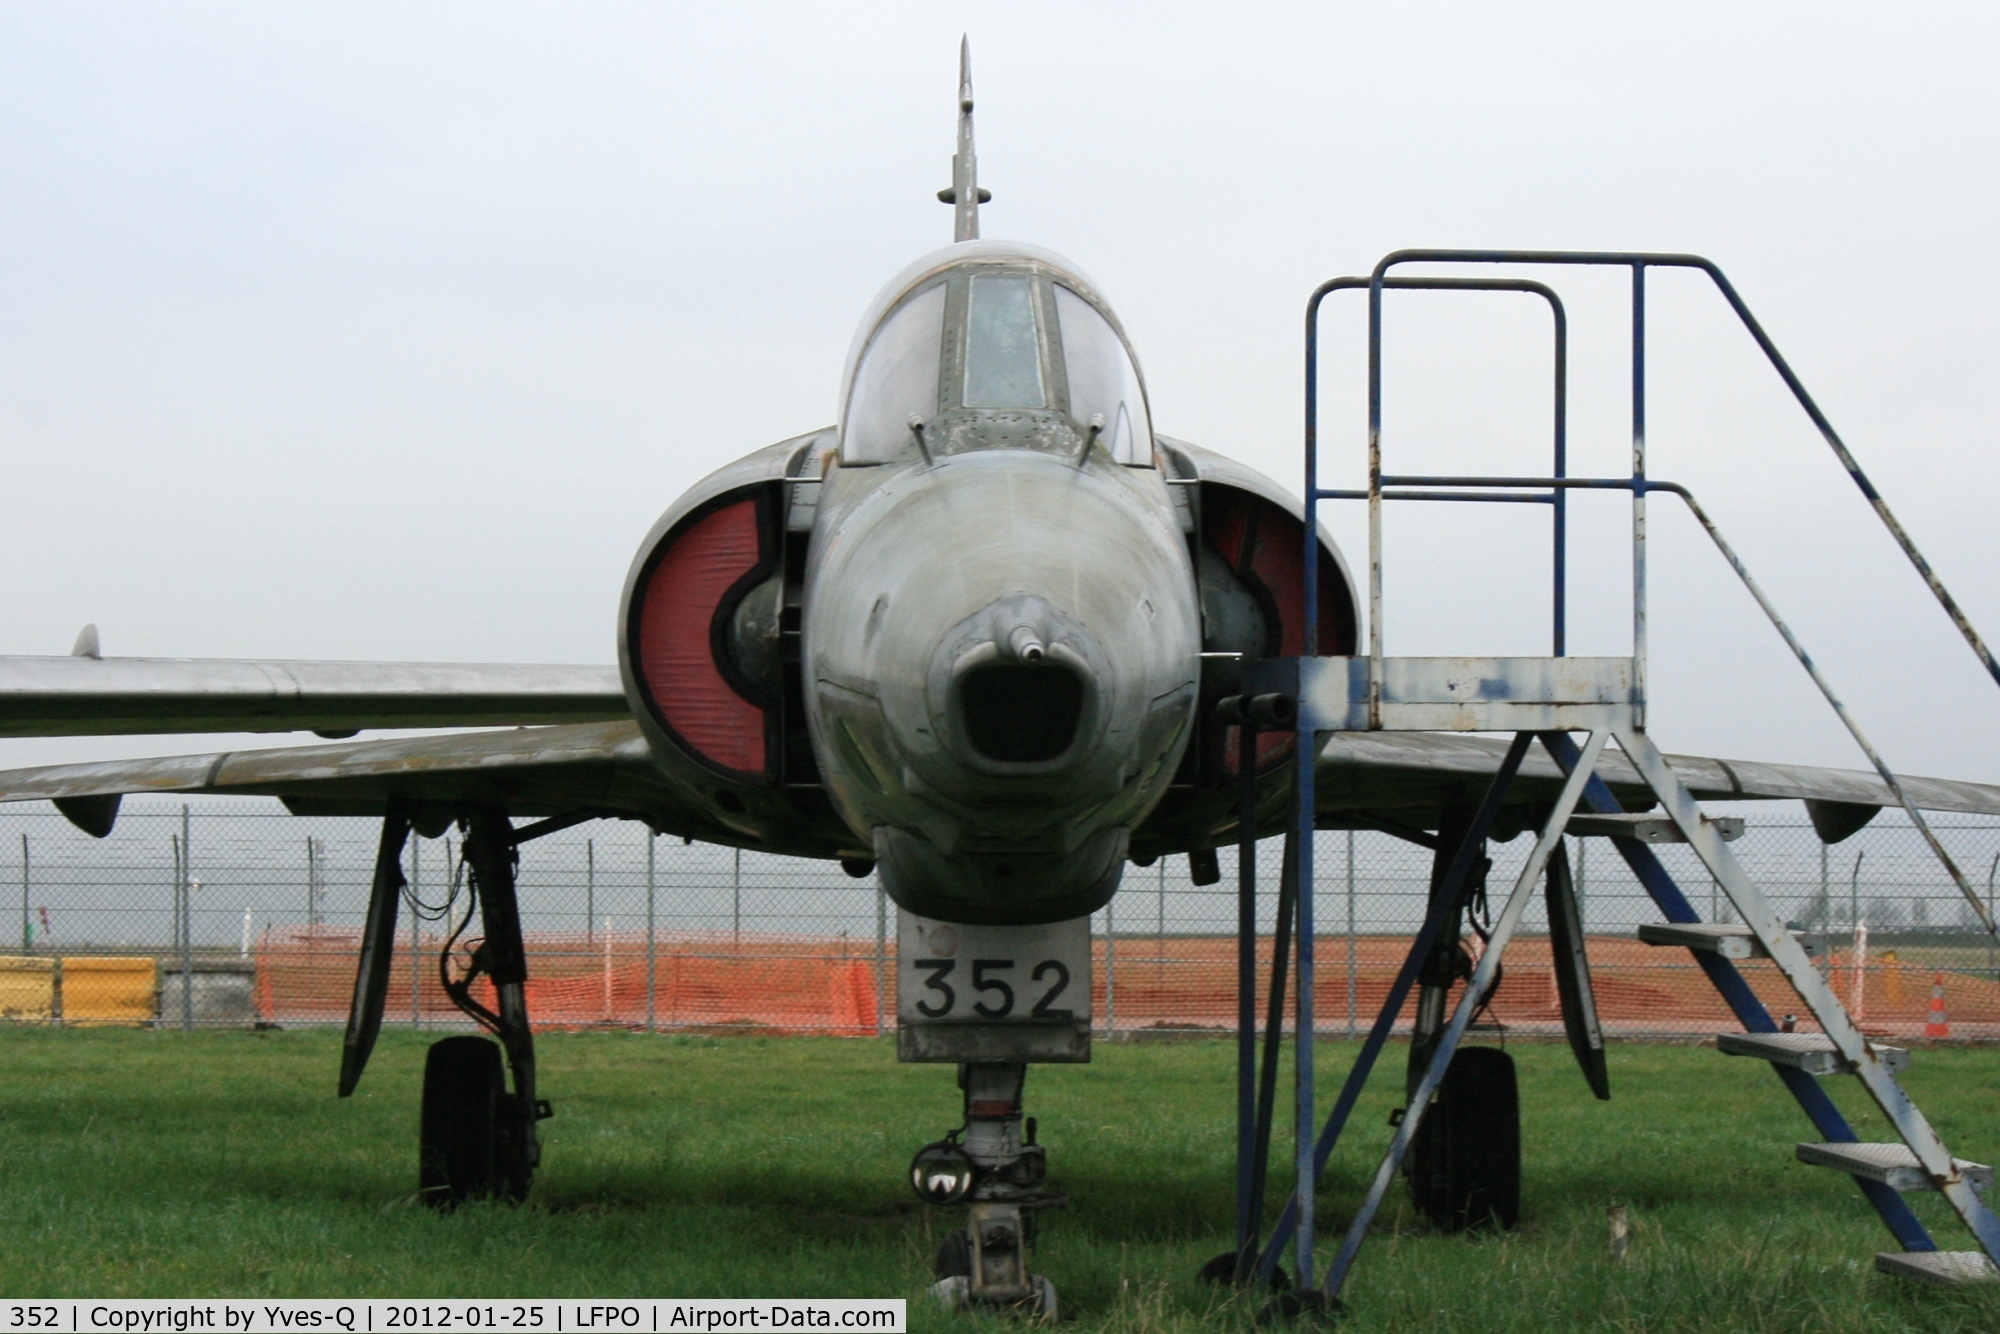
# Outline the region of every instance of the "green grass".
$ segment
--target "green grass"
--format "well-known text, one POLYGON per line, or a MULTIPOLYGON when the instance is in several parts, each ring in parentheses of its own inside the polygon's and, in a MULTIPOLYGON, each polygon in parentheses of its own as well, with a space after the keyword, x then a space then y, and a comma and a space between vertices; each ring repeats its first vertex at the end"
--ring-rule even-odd
MULTIPOLYGON (((544 1091, 555 1100, 544 1168, 528 1207, 476 1207, 445 1218, 409 1205, 423 1039, 389 1033, 357 1098, 331 1097, 340 1037, 332 1032, 174 1034, 14 1030, 0 1033, 0 1296, 920 1296, 938 1235, 956 1220, 916 1205, 902 1179, 910 1152, 957 1122, 957 1095, 948 1067, 897 1067, 888 1044, 859 1041, 556 1035, 541 1038, 544 1091)), ((1479 1240, 1433 1234, 1394 1194, 1349 1286, 1352 1330, 1992 1330, 2000 1327, 2000 1293, 1919 1289, 1873 1273, 1872 1254, 1891 1243, 1850 1183, 1791 1158, 1806 1123, 1762 1065, 1687 1047, 1617 1046, 1610 1055, 1615 1101, 1593 1102, 1560 1046, 1515 1043, 1523 1085, 1527 1182, 1521 1230, 1479 1240), (1604 1209, 1627 1204, 1636 1236, 1623 1265, 1606 1256, 1604 1209)), ((1193 1282, 1197 1265, 1228 1246, 1233 1144, 1230 1046, 1208 1043, 1099 1045, 1094 1065, 1033 1071, 1028 1098, 1072 1208, 1047 1216, 1035 1266, 1059 1284, 1067 1324, 1122 1331, 1244 1326, 1246 1305, 1193 1282)), ((1960 1155, 1991 1162, 2000 1151, 2000 1050, 1924 1049, 1907 1083, 1960 1155)), ((1382 1079, 1328 1177, 1320 1208, 1334 1222, 1351 1211, 1385 1139, 1391 1080, 1382 1079)), ((1920 1207, 1945 1248, 1971 1244, 1937 1200, 1920 1207)), ((994 1325, 912 1303, 917 1328, 994 1325)), ((1330 1043, 1321 1059, 1329 1084, 1344 1072, 1350 1048, 1330 1043)), ((1882 1125, 1840 1089, 1867 1138, 1882 1125)))

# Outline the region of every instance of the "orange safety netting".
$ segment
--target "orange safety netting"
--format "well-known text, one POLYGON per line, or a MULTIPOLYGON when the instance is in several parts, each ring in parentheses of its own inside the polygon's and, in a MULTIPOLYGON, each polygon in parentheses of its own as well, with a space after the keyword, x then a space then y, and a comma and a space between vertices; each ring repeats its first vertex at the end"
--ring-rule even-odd
MULTIPOLYGON (((1587 943, 1596 1005, 1602 1025, 1614 1036, 1704 1035, 1741 1027, 1686 950, 1650 947, 1626 936, 1591 936, 1587 943)), ((1235 1022, 1235 943, 1228 938, 1172 938, 1116 941, 1113 1021, 1118 1031, 1194 1027, 1232 1029, 1235 1022)), ((1904 1039, 1924 1036, 1934 978, 1941 974, 1951 1037, 2000 1039, 2000 981, 1877 956, 1866 962, 1859 1017, 1866 1031, 1904 1039)), ((1343 1032, 1350 1019, 1364 1031, 1386 998, 1411 943, 1410 937, 1360 936, 1350 945, 1345 936, 1318 939, 1314 1016, 1322 1031, 1343 1032)), ((1525 1034, 1558 1034, 1562 1023, 1548 938, 1519 936, 1508 948, 1499 986, 1485 1020, 1525 1034)), ((1800 1031, 1818 1029, 1782 975, 1769 961, 1741 961, 1736 965, 1774 1018, 1798 1013, 1800 1031)), ((1838 996, 1854 1010, 1854 968, 1846 951, 1838 951, 1826 976, 1838 996)), ((1105 1023, 1104 948, 1099 940, 1096 958, 1096 1021, 1105 1023)), ((1407 1031, 1415 1014, 1414 994, 1398 1016, 1397 1029, 1407 1031)), ((1260 973, 1268 973, 1269 939, 1260 941, 1260 973)))
MULTIPOLYGON (((644 934, 530 933, 525 940, 530 968, 525 990, 530 1019, 539 1027, 645 1027, 874 1035, 877 1030, 877 983, 873 956, 861 957, 837 940, 689 935, 655 938, 650 959, 644 934)), ((361 933, 351 929, 318 926, 272 928, 257 943, 255 992, 259 1018, 272 1023, 344 1023, 353 986, 361 933)), ((399 934, 385 1009, 386 1022, 449 1023, 461 1017, 443 991, 436 957, 443 937, 423 937, 413 957, 408 932, 399 934)), ((474 999, 492 1009, 494 992, 483 977, 473 988, 474 999)))
MULTIPOLYGON (((531 1019, 542 1028, 612 1027, 865 1036, 895 1026, 894 940, 885 943, 880 978, 873 942, 721 933, 656 936, 650 951, 643 933, 529 935, 527 999, 531 1019)), ((1093 1018, 1100 1032, 1231 1030, 1236 1014, 1235 941, 1227 936, 1093 940, 1093 1018)), ((1708 1034, 1740 1027, 1686 951, 1649 947, 1627 937, 1594 936, 1588 941, 1598 1013, 1608 1034, 1631 1037, 1708 1034)), ((358 931, 318 926, 272 928, 257 942, 255 990, 259 1019, 282 1024, 338 1024, 346 1020, 359 944, 358 931)), ((1314 1015, 1323 1032, 1370 1025, 1410 945, 1409 937, 1320 938, 1314 1015)), ((1522 1034, 1557 1034, 1562 1027, 1547 937, 1520 937, 1512 944, 1488 1018, 1522 1034)), ((1874 957, 1864 968, 1860 1016, 1867 1031, 1905 1040, 1924 1036, 1936 966, 1874 957)), ((407 932, 399 936, 385 1012, 387 1022, 450 1023, 459 1019, 439 984, 436 952, 443 940, 425 936, 414 955, 407 932)), ((1953 1038, 2000 1039, 2000 982, 1944 969, 1944 1004, 1953 1038)), ((1768 961, 1737 964, 1773 1016, 1798 1013, 1802 1031, 1816 1027, 1783 978, 1768 961)), ((1855 971, 1844 950, 1834 956, 1827 977, 1842 1001, 1855 1005, 1855 971)), ((1269 938, 1259 941, 1260 988, 1268 983, 1269 938)), ((1415 1013, 1412 1000, 1399 1017, 1398 1029, 1407 1029, 1415 1013)), ((483 981, 475 993, 490 1008, 492 991, 483 981)))

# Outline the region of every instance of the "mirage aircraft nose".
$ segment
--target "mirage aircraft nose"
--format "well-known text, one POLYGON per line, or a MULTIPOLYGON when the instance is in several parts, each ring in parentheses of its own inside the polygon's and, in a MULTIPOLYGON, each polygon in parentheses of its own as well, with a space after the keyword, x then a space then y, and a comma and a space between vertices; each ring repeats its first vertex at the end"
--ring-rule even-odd
POLYGON ((1133 828, 1160 800, 1187 741, 1196 694, 1201 628, 1186 522, 1161 476, 1142 383, 1114 316, 1088 279, 1050 253, 961 231, 960 243, 920 260, 886 288, 862 323, 845 379, 838 456, 828 462, 815 508, 802 616, 802 674, 815 758, 835 810, 873 848, 886 890, 912 912, 963 922, 1057 921, 1096 910, 1115 892, 1133 828))
POLYGON ((804 656, 815 750, 829 795, 851 826, 870 840, 888 892, 910 910, 951 920, 1059 920, 1093 911, 1115 890, 1132 827, 1156 803, 1178 759, 1195 699, 1198 623, 1186 542, 1152 475, 1101 458, 1083 465, 1034 449, 998 448, 954 454, 886 476, 860 469, 835 469, 821 500, 820 532, 806 600, 804 656))

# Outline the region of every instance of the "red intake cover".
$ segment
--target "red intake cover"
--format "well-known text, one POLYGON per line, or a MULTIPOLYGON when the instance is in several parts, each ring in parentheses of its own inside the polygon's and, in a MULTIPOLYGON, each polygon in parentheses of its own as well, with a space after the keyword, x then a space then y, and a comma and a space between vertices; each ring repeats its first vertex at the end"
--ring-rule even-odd
POLYGON ((681 524, 663 540, 636 600, 630 641, 635 666, 655 715, 686 749, 720 770, 761 782, 768 774, 766 711, 732 686, 719 661, 727 627, 719 624, 768 566, 759 494, 740 495, 681 524))
MULTIPOLYGON (((1264 498, 1233 488, 1210 484, 1202 489, 1204 538, 1275 617, 1278 635, 1265 649, 1272 656, 1296 656, 1305 653, 1303 566, 1304 525, 1301 520, 1264 498)), ((1322 655, 1351 654, 1355 648, 1355 613, 1349 602, 1347 585, 1330 553, 1322 545, 1319 550, 1318 629, 1317 652, 1322 655)), ((1257 742, 1260 767, 1289 755, 1294 738, 1286 732, 1263 732, 1257 742)), ((1225 772, 1236 773, 1239 751, 1233 726, 1228 730, 1222 753, 1225 772)))

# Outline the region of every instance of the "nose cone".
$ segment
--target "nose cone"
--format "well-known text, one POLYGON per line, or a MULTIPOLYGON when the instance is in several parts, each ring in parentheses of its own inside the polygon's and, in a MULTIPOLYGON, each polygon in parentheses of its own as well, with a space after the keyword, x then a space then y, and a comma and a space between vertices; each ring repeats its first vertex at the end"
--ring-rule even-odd
POLYGON ((1093 910, 1114 890, 1130 827, 1159 799, 1179 757, 1193 704, 1199 642, 1193 579, 1183 538, 1157 475, 1107 464, 1081 468, 1047 454, 997 449, 874 478, 847 503, 823 501, 808 584, 804 645, 814 743, 829 794, 848 822, 872 841, 890 894, 913 911, 960 921, 1049 921, 1093 910))

